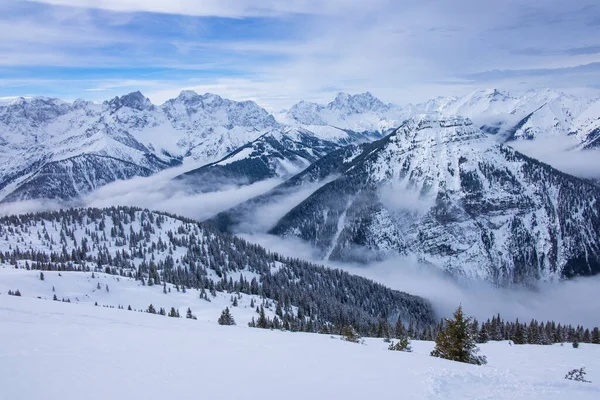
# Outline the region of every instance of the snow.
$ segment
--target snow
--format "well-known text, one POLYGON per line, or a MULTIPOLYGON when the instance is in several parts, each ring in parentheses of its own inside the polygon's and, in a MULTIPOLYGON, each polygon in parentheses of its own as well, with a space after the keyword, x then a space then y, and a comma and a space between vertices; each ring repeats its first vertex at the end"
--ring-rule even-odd
MULTIPOLYGON (((122 305, 126 310, 130 305, 133 310, 146 310, 151 303, 158 311, 162 306, 168 312, 172 306, 184 317, 188 306, 200 321, 216 322, 221 312, 225 307, 229 307, 238 324, 245 325, 258 315, 255 308, 250 307, 251 299, 259 306, 263 300, 258 296, 243 294, 238 300, 238 307, 231 307, 231 294, 218 292, 215 298, 207 291, 210 302, 200 298, 198 290, 188 289, 185 293, 176 290, 175 285, 167 284, 167 294, 163 293, 163 285, 142 286, 141 282, 130 278, 95 272, 92 279, 92 272, 68 272, 44 271, 44 281, 39 280, 40 272, 12 268, 6 265, 0 265, 0 293, 5 294, 10 290, 19 290, 25 298, 52 300, 55 294, 59 300, 69 299, 71 303, 92 306, 97 302, 100 308, 104 306, 117 308, 122 305)), ((235 280, 241 274, 249 281, 258 275, 246 271, 231 276, 235 280)), ((265 309, 266 315, 272 318, 274 314, 274 306, 265 309)))
POLYGON ((366 339, 363 344, 348 343, 335 336, 263 330, 248 327, 240 322, 243 307, 231 308, 238 326, 220 326, 215 322, 224 304, 219 301, 207 302, 187 293, 158 294, 159 288, 137 286, 128 280, 110 281, 115 277, 99 274, 98 281, 110 283, 110 293, 94 294, 106 304, 156 301, 155 306, 194 303, 191 307, 198 320, 172 318, 140 312, 93 306, 91 302, 65 303, 31 297, 37 294, 49 295, 53 284, 59 291, 74 292, 94 285, 94 279, 87 285, 88 273, 62 274, 47 272, 45 281, 38 280, 39 272, 0 269, 0 359, 0 386, 4 397, 19 400, 119 399, 134 396, 145 399, 186 398, 238 399, 247 398, 276 399, 360 399, 383 398, 421 399, 600 399, 600 345, 582 344, 575 350, 569 344, 549 346, 511 345, 507 342, 493 342, 481 345, 482 352, 489 359, 486 366, 467 365, 428 356, 434 343, 412 341, 413 353, 391 352, 381 339, 366 339), (568 381, 563 378, 569 370, 585 366, 591 383, 568 381), (24 297, 6 296, 7 284, 19 285, 24 297))

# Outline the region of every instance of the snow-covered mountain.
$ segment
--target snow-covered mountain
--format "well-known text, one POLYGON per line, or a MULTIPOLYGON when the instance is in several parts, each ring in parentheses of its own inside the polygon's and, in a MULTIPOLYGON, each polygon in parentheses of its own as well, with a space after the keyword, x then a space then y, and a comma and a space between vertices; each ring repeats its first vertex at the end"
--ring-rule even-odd
POLYGON ((600 118, 600 109, 598 102, 572 96, 553 90, 531 90, 519 95, 495 89, 478 89, 463 97, 441 98, 416 106, 417 110, 424 112, 438 112, 444 115, 459 115, 470 118, 474 123, 484 131, 491 134, 498 134, 502 141, 521 140, 533 140, 537 138, 553 138, 565 140, 565 148, 575 146, 581 148, 590 148, 588 135, 594 130, 592 123, 600 118))
POLYGON ((253 142, 241 147, 217 162, 209 164, 181 175, 175 178, 180 182, 185 184, 189 190, 205 192, 219 190, 226 186, 250 184, 270 178, 287 178, 294 175, 303 170, 322 157, 340 147, 335 143, 319 139, 312 133, 302 128, 288 127, 271 131, 261 136, 253 142))
POLYGON ((246 295, 258 295, 280 303, 280 317, 301 330, 320 331, 323 326, 333 324, 339 326, 350 324, 366 332, 382 318, 429 326, 437 321, 429 302, 419 297, 392 290, 366 279, 294 259, 289 259, 238 238, 218 232, 194 221, 166 214, 133 208, 121 207, 104 209, 68 209, 60 211, 0 218, 0 265, 10 263, 14 266, 45 270, 88 272, 95 270, 136 279, 143 285, 163 285, 165 292, 167 283, 185 291, 195 289, 197 298, 209 298, 208 292, 242 293, 246 295))
POLYGON ((324 157, 302 173, 257 199, 216 216, 215 221, 221 229, 229 229, 243 217, 240 213, 252 213, 254 208, 267 204, 280 193, 327 176, 339 176, 319 189, 281 218, 270 232, 282 236, 295 236, 311 243, 324 258, 335 260, 373 259, 392 253, 414 256, 423 262, 436 266, 452 274, 504 284, 556 279, 578 275, 592 275, 600 272, 600 190, 589 182, 567 175, 487 138, 468 118, 430 115, 412 118, 390 135, 374 143, 346 148, 324 157))
POLYGON ((3 167, 0 177, 0 197, 7 201, 45 197, 49 198, 70 199, 115 180, 148 175, 190 159, 197 163, 216 161, 237 148, 280 126, 270 114, 253 102, 235 102, 210 94, 201 95, 186 90, 177 97, 157 107, 138 91, 98 104, 77 100, 73 104, 47 98, 18 99, 0 108, 0 161, 3 167))
MULTIPOLYGON (((372 139, 373 132, 365 133, 326 126, 316 126, 312 132, 298 126, 287 128, 276 121, 272 115, 252 101, 235 102, 210 93, 200 95, 192 91, 182 91, 179 96, 159 106, 155 105, 140 92, 135 92, 98 104, 79 100, 69 103, 54 99, 39 97, 27 99, 21 98, 0 107, 0 162, 4 167, 0 174, 0 201, 13 201, 38 198, 72 199, 113 181, 149 175, 182 162, 204 165, 221 161, 231 153, 246 155, 249 150, 245 146, 261 137, 252 156, 256 162, 259 150, 264 164, 262 174, 280 176, 297 172, 338 145, 372 139), (267 132, 274 133, 266 144, 267 132), (271 147, 261 149, 259 143, 271 147)), ((330 105, 340 115, 348 115, 363 110, 385 111, 391 108, 370 95, 353 96, 341 95, 330 105)))
POLYGON ((374 137, 380 137, 389 130, 398 126, 406 117, 406 111, 399 107, 384 103, 369 92, 360 94, 350 95, 346 93, 339 93, 334 100, 325 105, 310 102, 302 101, 293 106, 280 117, 283 122, 294 126, 299 126, 322 135, 321 138, 348 144, 356 141, 356 133, 365 134, 374 137))
POLYGON ((7 201, 44 197, 65 199, 84 193, 115 180, 148 175, 181 162, 170 156, 152 151, 137 140, 125 129, 109 122, 109 104, 100 105, 78 100, 71 104, 56 99, 34 98, 16 100, 5 106, 0 107, 0 162, 3 168, 0 173, 0 199, 7 201))

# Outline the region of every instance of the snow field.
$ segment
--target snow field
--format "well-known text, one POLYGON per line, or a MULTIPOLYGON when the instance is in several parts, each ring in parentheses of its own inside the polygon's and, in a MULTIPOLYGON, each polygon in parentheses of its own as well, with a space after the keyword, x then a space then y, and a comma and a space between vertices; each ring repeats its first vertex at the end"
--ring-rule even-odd
POLYGON ((145 399, 186 398, 208 397, 214 399, 370 399, 374 398, 437 399, 600 399, 600 346, 581 344, 579 349, 573 349, 570 344, 549 346, 511 345, 507 342, 491 342, 480 346, 488 359, 488 366, 475 366, 438 359, 428 355, 434 346, 432 342, 412 341, 413 353, 391 352, 381 339, 366 339, 363 345, 345 342, 334 336, 264 330, 247 327, 245 323, 256 312, 244 306, 250 301, 245 294, 238 307, 231 307, 238 326, 221 326, 215 323, 221 310, 229 303, 229 294, 220 294, 209 303, 197 298, 195 291, 163 294, 161 286, 139 286, 136 281, 96 273, 93 280, 88 273, 45 272, 44 282, 39 279, 39 271, 14 270, 0 267, 0 383, 2 398, 34 400, 39 399, 122 399, 134 396, 145 399), (189 305, 198 317, 196 321, 94 306, 93 301, 104 304, 130 304, 135 308, 145 308, 151 302, 157 307, 179 307, 181 313, 189 305), (568 381, 563 378, 569 370, 586 366, 590 383, 568 381), (50 301, 53 292, 59 297, 70 296, 72 303, 50 301), (23 297, 6 296, 8 288, 21 290, 23 297), (103 290, 95 290, 99 281, 103 290), (72 297, 81 297, 78 304, 72 297), (108 283, 109 293, 103 288, 108 283))

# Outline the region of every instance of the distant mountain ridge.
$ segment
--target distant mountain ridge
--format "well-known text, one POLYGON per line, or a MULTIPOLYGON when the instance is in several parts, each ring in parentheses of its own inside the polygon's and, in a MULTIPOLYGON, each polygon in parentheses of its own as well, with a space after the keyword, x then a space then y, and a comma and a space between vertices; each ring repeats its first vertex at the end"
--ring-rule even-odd
POLYGON ((289 176, 339 146, 369 142, 387 135, 409 118, 422 112, 443 115, 461 115, 471 118, 475 125, 503 142, 517 140, 535 140, 539 138, 556 138, 567 147, 581 150, 600 148, 600 100, 583 100, 551 90, 531 91, 519 96, 492 89, 476 91, 466 96, 453 98, 437 98, 421 104, 400 106, 382 102, 369 92, 354 95, 339 93, 328 105, 300 101, 278 119, 252 101, 237 102, 208 93, 202 95, 187 90, 160 105, 155 105, 139 91, 116 97, 101 104, 78 100, 71 103, 46 97, 18 98, 0 106, 0 203, 41 198, 70 200, 116 180, 125 180, 137 176, 148 176, 184 162, 201 166, 216 163, 235 154, 248 155, 251 159, 243 169, 239 161, 221 170, 238 169, 235 174, 225 174, 233 179, 250 180, 289 176), (268 132, 281 132, 266 142, 268 132), (257 140, 252 153, 245 147, 257 140), (264 150, 258 158, 261 145, 264 150))

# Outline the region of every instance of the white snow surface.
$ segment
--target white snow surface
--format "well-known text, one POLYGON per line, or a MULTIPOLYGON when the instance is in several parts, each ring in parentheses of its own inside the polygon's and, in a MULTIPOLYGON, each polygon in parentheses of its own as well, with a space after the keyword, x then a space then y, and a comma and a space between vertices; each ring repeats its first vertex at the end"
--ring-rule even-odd
POLYGON ((210 303, 198 298, 195 292, 162 294, 161 287, 138 286, 137 282, 102 274, 93 279, 89 273, 45 272, 45 281, 39 280, 39 271, 26 271, 0 267, 0 358, 0 383, 3 398, 34 400, 124 399, 133 396, 145 399, 188 398, 206 397, 213 399, 361 399, 384 398, 420 399, 600 399, 600 345, 582 344, 575 350, 569 343, 563 346, 511 345, 507 342, 492 342, 479 346, 488 359, 487 366, 475 366, 430 357, 433 342, 412 341, 413 353, 387 351, 387 344, 380 339, 366 339, 363 344, 348 343, 335 336, 263 330, 249 327, 244 323, 253 312, 245 306, 246 295, 239 306, 230 308, 238 326, 220 326, 216 322, 230 295, 221 294, 210 303), (198 320, 172 318, 116 308, 120 303, 145 308, 150 301, 157 307, 190 307, 198 320), (564 380, 567 371, 586 366, 588 383, 564 380), (58 296, 89 296, 85 301, 67 303, 51 301, 53 285, 58 296), (7 296, 5 291, 17 285, 24 297, 7 296), (110 286, 110 292, 96 289, 97 282, 110 286), (93 306, 93 301, 115 308, 93 306))

